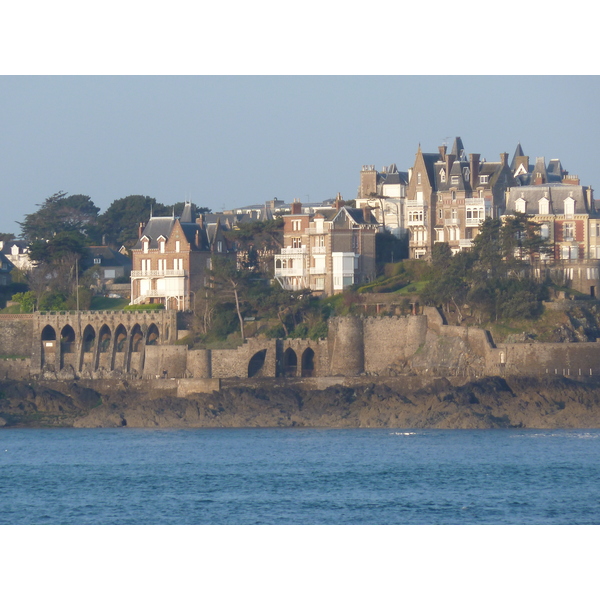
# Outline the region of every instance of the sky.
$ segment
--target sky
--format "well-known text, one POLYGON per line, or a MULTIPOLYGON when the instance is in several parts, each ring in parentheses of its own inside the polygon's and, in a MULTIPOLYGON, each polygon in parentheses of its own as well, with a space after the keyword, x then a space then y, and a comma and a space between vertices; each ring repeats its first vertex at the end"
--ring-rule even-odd
POLYGON ((0 75, 0 201, 3 208, 0 231, 20 234, 19 222, 55 191, 88 195, 103 213, 114 200, 133 194, 149 195, 165 205, 187 200, 216 211, 265 202, 275 197, 288 202, 295 198, 310 203, 334 198, 339 191, 346 200, 356 197, 361 166, 372 163, 378 169, 393 163, 402 171, 411 167, 419 145, 429 153, 460 135, 467 153, 478 153, 488 161, 498 160, 500 152, 508 152, 511 160, 518 142, 532 161, 537 157, 560 158, 565 169, 580 176, 582 184, 600 188, 600 174, 596 161, 596 145, 600 137, 600 77, 596 75, 570 76, 526 75, 143 75, 0 75))

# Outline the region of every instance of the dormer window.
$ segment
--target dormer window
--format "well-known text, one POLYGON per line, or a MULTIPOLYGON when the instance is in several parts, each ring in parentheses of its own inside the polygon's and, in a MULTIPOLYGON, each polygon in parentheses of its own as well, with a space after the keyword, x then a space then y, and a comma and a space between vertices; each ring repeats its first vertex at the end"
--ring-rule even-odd
POLYGON ((447 182, 446 181, 446 173, 444 169, 441 169, 439 173, 440 177, 440 181, 443 183, 447 182))
POLYGON ((520 198, 515 201, 515 211, 518 212, 522 213, 526 213, 526 201, 522 198, 520 198))
POLYGON ((457 176, 452 176, 451 179, 451 184, 454 185, 458 185, 459 183, 459 177, 457 176))
POLYGON ((144 253, 148 253, 149 247, 149 240, 147 237, 143 237, 145 238, 142 238, 142 245, 143 251, 144 253))
POLYGON ((575 201, 573 198, 569 197, 564 200, 564 214, 567 215, 573 215, 575 212, 575 201))
POLYGON ((94 264, 98 265, 101 264, 101 258, 97 257, 96 257, 92 260, 94 260, 94 264))
POLYGON ((482 184, 488 184, 489 182, 489 175, 480 175, 479 178, 479 182, 482 184))
POLYGON ((463 176, 465 180, 468 180, 470 177, 470 171, 469 167, 464 167, 463 170, 463 176))
POLYGON ((159 243, 159 251, 162 253, 166 252, 165 251, 166 239, 165 237, 161 235, 158 239, 159 243))
POLYGON ((549 214, 549 201, 547 198, 543 198, 539 200, 538 207, 539 214, 549 214))

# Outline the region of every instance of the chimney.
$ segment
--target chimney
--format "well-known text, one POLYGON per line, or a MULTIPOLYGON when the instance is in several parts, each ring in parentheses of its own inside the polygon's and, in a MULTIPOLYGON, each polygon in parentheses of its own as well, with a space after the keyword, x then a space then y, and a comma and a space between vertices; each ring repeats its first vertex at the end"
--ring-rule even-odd
POLYGON ((500 159, 502 166, 502 167, 506 167, 508 164, 508 153, 501 153, 500 155, 500 159))
POLYGON ((534 185, 541 185, 544 183, 544 179, 542 174, 538 172, 537 172, 535 176, 534 185))
POLYGON ((335 209, 339 211, 342 207, 344 204, 344 202, 341 193, 338 192, 334 205, 335 209))
POLYGON ((196 219, 196 224, 197 224, 202 228, 204 228, 204 215, 202 212, 196 219))
POLYGON ((291 214, 294 215, 298 215, 302 214, 302 204, 299 200, 295 198, 291 205, 291 214))
POLYGON ((470 180, 471 188, 475 189, 477 185, 479 176, 479 166, 480 154, 469 154, 470 166, 470 180))
POLYGON ((139 223, 138 234, 138 239, 142 237, 144 228, 144 223, 139 223))
POLYGON ((438 146, 438 150, 442 161, 444 161, 446 160, 446 156, 447 146, 445 145, 443 145, 439 147, 438 146))
POLYGON ((371 209, 368 205, 364 205, 363 208, 363 218, 365 223, 370 223, 371 221, 371 209))

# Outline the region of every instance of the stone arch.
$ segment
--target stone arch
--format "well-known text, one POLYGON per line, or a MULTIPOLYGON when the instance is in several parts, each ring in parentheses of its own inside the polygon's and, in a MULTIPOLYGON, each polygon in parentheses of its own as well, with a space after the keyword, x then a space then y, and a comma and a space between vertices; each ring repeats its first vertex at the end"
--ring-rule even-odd
POLYGON ((263 366, 264 366, 267 350, 263 349, 253 355, 249 362, 248 367, 248 378, 253 377, 259 374, 263 366))
POLYGON ((105 353, 109 351, 111 339, 111 331, 107 324, 104 324, 101 328, 99 332, 99 353, 105 353))
POLYGON ((157 345, 159 340, 159 330, 156 324, 152 323, 149 327, 146 336, 146 345, 157 345))
POLYGON ((295 377, 297 373, 297 368, 298 364, 297 355, 293 349, 288 347, 285 351, 283 357, 283 363, 284 375, 288 377, 295 377))
POLYGON ((122 324, 119 324, 115 330, 115 352, 124 352, 126 348, 127 332, 125 328, 122 324))
POLYGON ((49 368, 54 368, 56 360, 56 330, 51 326, 46 324, 41 333, 41 363, 42 367, 47 366, 52 366, 49 368))
POLYGON ((314 360, 315 354, 313 348, 307 347, 302 355, 301 362, 301 371, 302 377, 311 377, 315 376, 315 371, 314 360))
POLYGON ((56 332, 54 328, 50 325, 46 325, 43 329, 41 333, 41 340, 44 341, 49 341, 56 340, 56 332))
POLYGON ((71 325, 67 324, 62 328, 60 336, 61 338, 61 349, 64 354, 70 354, 75 352, 75 347, 76 337, 75 332, 71 325))
POLYGON ((133 352, 140 352, 142 348, 142 344, 144 337, 141 328, 139 324, 135 324, 131 330, 130 339, 130 350, 133 352))
POLYGON ((96 334, 95 330, 92 325, 88 324, 84 330, 82 338, 83 353, 89 353, 94 351, 94 344, 96 340, 96 334))

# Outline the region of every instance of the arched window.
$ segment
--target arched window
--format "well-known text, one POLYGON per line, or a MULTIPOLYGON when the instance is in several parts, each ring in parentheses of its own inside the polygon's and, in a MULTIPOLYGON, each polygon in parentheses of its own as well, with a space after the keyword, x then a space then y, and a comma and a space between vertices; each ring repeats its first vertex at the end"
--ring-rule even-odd
POLYGON ((125 344, 127 337, 127 333, 125 327, 121 324, 115 329, 115 343, 117 352, 123 352, 125 349, 125 344))
POLYGON ((63 353, 71 353, 75 352, 75 333, 73 329, 69 324, 63 327, 61 334, 61 348, 63 353))
POLYGON ((131 352, 140 352, 142 347, 143 336, 140 325, 136 324, 133 328, 131 334, 131 352))
POLYGON ((111 332, 109 327, 106 324, 102 326, 99 333, 100 345, 99 351, 102 353, 108 352, 110 344, 111 338, 111 332))
POLYGON ((156 345, 158 341, 159 337, 159 331, 157 326, 153 322, 150 326, 147 333, 146 344, 149 345, 156 345))

